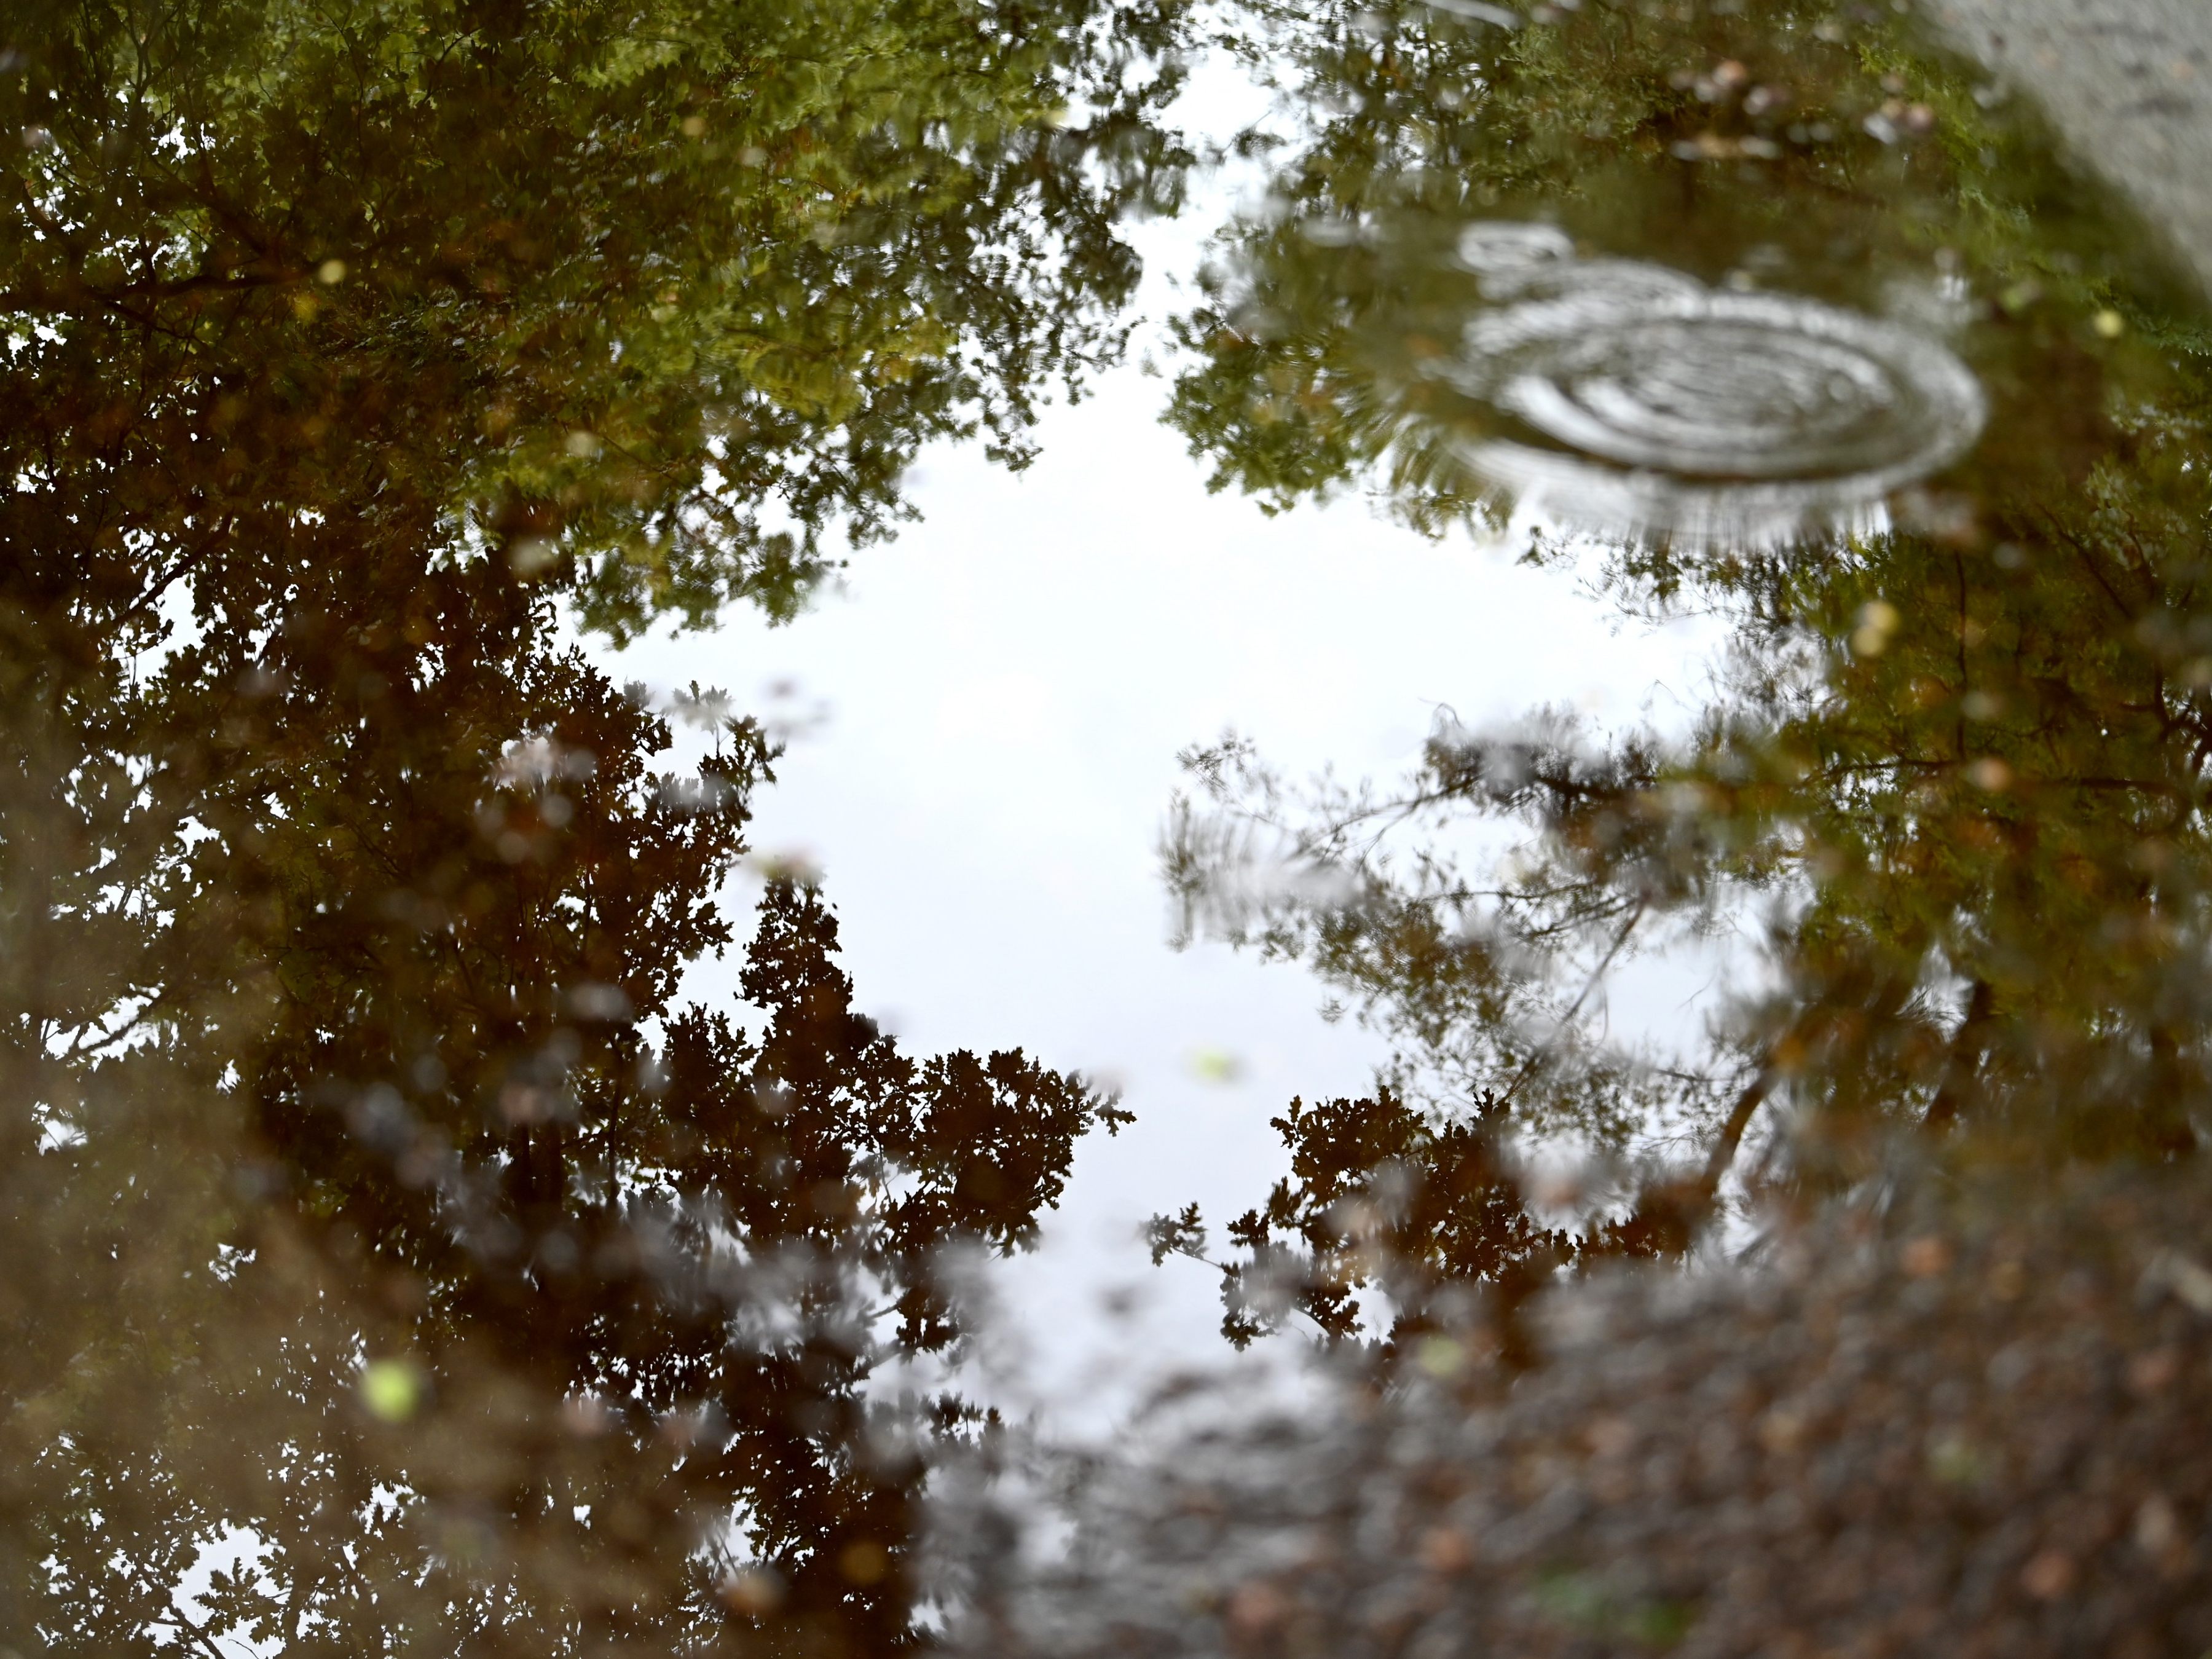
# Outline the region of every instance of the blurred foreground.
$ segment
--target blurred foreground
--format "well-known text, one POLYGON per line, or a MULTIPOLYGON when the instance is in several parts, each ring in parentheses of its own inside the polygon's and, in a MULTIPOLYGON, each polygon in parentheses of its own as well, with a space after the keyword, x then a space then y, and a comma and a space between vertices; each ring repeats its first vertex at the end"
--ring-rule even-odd
POLYGON ((939 1547, 974 1601, 954 1645, 971 1655, 2196 1655, 2212 1643, 2212 1270, 2200 1245, 2209 1192, 2202 1173, 2079 1176, 2053 1188, 1899 1171, 1880 1205, 1781 1225, 1757 1267, 1617 1268, 1523 1306, 1527 1370, 1500 1364, 1492 1302, 1477 1297, 1385 1366, 1340 1358, 1332 1381, 1303 1407, 1252 1410, 1242 1392, 1191 1377, 1164 1389, 1121 1455, 1080 1460, 1002 1442, 985 1463, 998 1482, 971 1487, 939 1522, 939 1547))

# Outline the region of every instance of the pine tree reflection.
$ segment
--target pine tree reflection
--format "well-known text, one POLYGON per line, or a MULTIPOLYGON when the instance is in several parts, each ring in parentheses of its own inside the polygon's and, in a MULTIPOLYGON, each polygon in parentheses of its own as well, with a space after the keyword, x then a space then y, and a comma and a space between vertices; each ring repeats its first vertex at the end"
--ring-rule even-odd
MULTIPOLYGON (((1558 709, 1488 731, 1441 719, 1411 775, 1394 787, 1299 789, 1235 738, 1189 752, 1194 793, 1169 825, 1165 861, 1194 924, 1303 961, 1396 1044, 1384 1096, 1282 1119, 1293 1179, 1232 1231, 1231 1334, 1247 1336, 1255 1274, 1334 1331, 1358 1328, 1344 1297, 1379 1277, 1350 1236, 1377 1200, 1397 1250, 1510 1287, 1537 1225, 1522 1206, 1514 1152, 1549 1141, 1613 1160, 1553 1261, 1683 1250, 1722 1200, 1808 1199, 1875 1180, 1898 1155, 2029 1164, 2183 1158, 2207 1127, 2205 759, 2212 751, 2212 623, 2203 615, 2207 368, 2198 306, 2099 190, 2059 168, 2025 112, 1988 109, 1974 70, 1933 51, 1908 21, 1781 3, 1668 11, 1596 4, 1510 30, 1426 5, 1260 14, 1251 47, 1297 94, 1269 211, 1233 227, 1184 338, 1194 351, 1172 416, 1229 482, 1280 505, 1368 479, 1420 527, 1500 524, 1512 497, 1477 463, 1499 437, 1539 441, 1449 369, 1522 293, 1605 279, 1680 322, 1717 289, 1800 292, 1949 335, 1990 400, 1987 433, 1946 471, 1847 516, 1771 520, 1776 497, 1751 454, 1735 478, 1693 445, 1681 465, 1707 504, 1740 489, 1769 520, 1613 522, 1605 580, 1632 609, 1713 611, 1736 629, 1711 700, 1686 735, 1607 731, 1558 709), (1733 927, 1764 957, 1759 989, 1733 1000, 1714 1030, 1610 1041, 1605 989, 1625 963, 1733 927), (1498 1170, 1475 1212, 1452 1206, 1465 1134, 1488 1136, 1498 1170), (1452 854, 1474 825, 1521 844, 1495 876, 1452 854), (1477 1211, 1496 1217, 1484 1252, 1451 1242, 1477 1211), (1391 1133, 1340 1136, 1325 1126, 1357 1121, 1391 1133)), ((1645 439, 1716 412, 1686 362, 1645 439)), ((1161 1248, 1196 1248, 1197 1217, 1158 1223, 1161 1248)), ((1596 384, 1615 416, 1641 380, 1596 384)), ((1538 536, 1530 556, 1566 562, 1576 548, 1538 536)))

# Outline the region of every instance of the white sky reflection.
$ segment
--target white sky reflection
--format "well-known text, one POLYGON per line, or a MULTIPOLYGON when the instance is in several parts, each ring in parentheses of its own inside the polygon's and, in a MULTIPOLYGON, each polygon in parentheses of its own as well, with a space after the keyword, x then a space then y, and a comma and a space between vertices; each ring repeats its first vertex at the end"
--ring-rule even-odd
MULTIPOLYGON (((1123 1397, 1096 1370, 1221 1357, 1213 1277, 1188 1261, 1152 1269, 1134 1232, 1146 1215, 1197 1200, 1214 1226, 1259 1200, 1285 1161, 1267 1121, 1291 1097, 1364 1092, 1381 1048, 1367 1033, 1318 1018, 1319 988, 1301 974, 1207 945, 1172 952, 1154 847, 1183 746, 1236 726, 1287 770, 1393 776, 1411 763, 1439 702, 1475 724, 1545 702, 1577 702, 1603 719, 1631 720, 1649 700, 1662 721, 1698 696, 1709 630, 1629 625, 1564 572, 1519 568, 1503 550, 1427 542, 1352 499, 1269 520, 1241 497, 1206 495, 1204 468, 1158 420, 1167 386, 1138 367, 1226 197, 1176 223, 1139 228, 1149 264, 1137 347, 1082 404, 1047 411, 1036 465, 1014 476, 957 447, 928 454, 912 494, 924 517, 892 544, 855 555, 845 588, 781 629, 735 610, 716 632, 641 641, 611 665, 665 693, 693 679, 728 689, 738 708, 811 717, 757 804, 757 850, 802 854, 823 871, 862 1006, 890 1022, 915 1053, 1012 1047, 1120 1080, 1136 1125, 1086 1143, 1040 1250, 1001 1273, 1003 1305, 1035 1395, 1060 1401, 1066 1426, 1101 1425, 1123 1397), (1142 1297, 1128 1321, 1107 1316, 1101 1294, 1134 1283, 1142 1297)), ((687 994, 720 1000, 735 989, 737 957, 695 969, 687 994)))

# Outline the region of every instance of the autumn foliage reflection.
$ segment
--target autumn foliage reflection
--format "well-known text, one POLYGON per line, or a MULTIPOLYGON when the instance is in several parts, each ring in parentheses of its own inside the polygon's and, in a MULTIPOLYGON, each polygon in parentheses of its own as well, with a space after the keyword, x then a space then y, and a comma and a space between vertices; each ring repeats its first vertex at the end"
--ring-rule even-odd
POLYGON ((680 1002, 684 972, 744 940, 722 907, 774 750, 757 726, 726 718, 688 750, 643 688, 618 686, 569 641, 575 620, 617 638, 740 598, 788 615, 833 561, 825 535, 877 536, 905 513, 898 479, 921 443, 971 433, 1018 465, 1036 403, 1114 356, 1135 265, 1117 216, 1175 200, 1182 156, 1153 118, 1175 82, 1173 7, 902 8, 368 3, 331 11, 216 0, 151 9, 19 7, 0 26, 5 430, 0 432, 0 1642, 58 1653, 876 1651, 911 1643, 913 1498, 922 1451, 975 1414, 911 1365, 959 1338, 961 1253, 1020 1249, 1060 1192, 1075 1139, 1120 1115, 1081 1080, 1012 1053, 913 1058, 856 1011, 821 894, 771 882, 744 962, 742 1007, 680 1002))

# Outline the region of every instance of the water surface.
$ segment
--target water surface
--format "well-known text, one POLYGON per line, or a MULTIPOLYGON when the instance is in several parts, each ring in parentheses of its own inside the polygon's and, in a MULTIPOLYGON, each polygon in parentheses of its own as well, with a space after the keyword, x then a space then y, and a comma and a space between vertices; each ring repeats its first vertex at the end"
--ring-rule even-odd
MULTIPOLYGON (((1539 1359, 1518 1309, 1585 1272, 1755 1250, 1790 1215, 1876 1214, 1899 1167, 2039 1182, 2190 1162, 2207 1122, 2202 771, 2212 748, 2203 316, 2193 281, 2111 184, 2068 161, 2033 106, 1903 12, 1791 0, 1566 7, 780 7, 202 3, 129 12, 33 9, 0 33, 7 154, 0 911, 6 931, 0 1644, 19 1652, 877 1652, 972 1628, 927 1518, 965 1448, 999 1444, 992 1401, 1046 1394, 968 1363, 994 1281, 1045 1353, 1101 1341, 1092 1290, 1164 1261, 1154 1357, 1233 1345, 1408 1358, 1539 1359), (1234 74, 1275 94, 1249 127, 1210 85, 1234 74)), ((2175 1462, 2111 1565, 1978 1521, 2011 1589, 2043 1641, 2212 1641, 2185 1591, 2203 1471, 2175 1462)), ((1684 1591, 1537 1594, 1536 1626, 1626 1650, 1747 1626, 1689 1568, 1684 1591)), ((1224 1649, 1288 1638, 1290 1613, 1223 1593, 1144 1639, 1224 1649)), ((1137 1566, 1066 1589, 1073 1625, 1000 1629, 1000 1646, 1111 1644, 1137 1566)), ((1999 1629, 1939 1583, 1898 1630, 1999 1629)))

